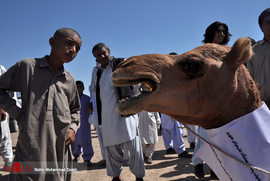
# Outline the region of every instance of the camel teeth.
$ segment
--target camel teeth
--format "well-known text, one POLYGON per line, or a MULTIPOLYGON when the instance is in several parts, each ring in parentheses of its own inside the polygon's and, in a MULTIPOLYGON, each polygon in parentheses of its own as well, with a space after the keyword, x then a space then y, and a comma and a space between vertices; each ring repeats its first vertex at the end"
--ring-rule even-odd
POLYGON ((131 95, 131 96, 129 99, 129 97, 124 98, 121 100, 119 100, 119 103, 122 103, 126 101, 127 100, 128 100, 131 98, 135 98, 139 96, 135 95, 131 95))
POLYGON ((152 92, 153 89, 151 88, 152 87, 147 84, 145 84, 147 88, 148 91, 151 92, 152 92))

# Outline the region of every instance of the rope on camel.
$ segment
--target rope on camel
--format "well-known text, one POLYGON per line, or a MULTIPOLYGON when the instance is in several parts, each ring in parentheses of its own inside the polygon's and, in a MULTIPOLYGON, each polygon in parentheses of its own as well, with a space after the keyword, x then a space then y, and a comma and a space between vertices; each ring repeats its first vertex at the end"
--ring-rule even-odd
MULTIPOLYGON (((183 129, 185 128, 187 129, 195 135, 211 146, 213 147, 222 153, 231 158, 242 164, 243 164, 243 165, 255 170, 260 171, 266 174, 270 175, 270 172, 267 171, 263 169, 250 165, 232 156, 219 148, 215 145, 214 145, 199 135, 193 131, 188 127, 184 124, 183 123, 184 127, 176 127, 179 128, 183 129)), ((170 118, 172 122, 173 122, 172 118, 170 118)))

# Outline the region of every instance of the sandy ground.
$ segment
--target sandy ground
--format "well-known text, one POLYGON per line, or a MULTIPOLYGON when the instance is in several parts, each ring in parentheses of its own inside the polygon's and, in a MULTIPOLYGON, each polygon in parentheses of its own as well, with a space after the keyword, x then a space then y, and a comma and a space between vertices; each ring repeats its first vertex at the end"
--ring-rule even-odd
MULTIPOLYGON (((153 156, 153 164, 145 164, 146 175, 144 178, 145 181, 193 181, 197 180, 193 173, 194 169, 190 158, 179 158, 177 154, 167 155, 165 149, 162 136, 159 136, 159 141, 156 146, 156 149, 153 156)), ((84 164, 82 158, 72 167, 76 170, 72 172, 72 181, 110 181, 111 177, 107 176, 106 168, 98 165, 98 162, 102 159, 98 140, 96 132, 92 126, 92 143, 94 151, 94 155, 92 159, 92 166, 88 167, 84 164)), ((125 164, 122 172, 121 177, 126 181, 135 181, 135 177, 130 171, 128 167, 125 164)), ((3 167, 4 163, 1 156, 0 161, 0 181, 6 181, 9 173, 4 171, 3 167)), ((202 180, 209 181, 216 181, 210 177, 210 168, 204 164, 205 178, 202 180)), ((18 133, 11 133, 12 139, 13 149, 15 153, 15 146, 17 141, 18 133)), ((193 150, 189 148, 189 146, 185 133, 184 138, 186 149, 190 154, 193 154, 193 150)))

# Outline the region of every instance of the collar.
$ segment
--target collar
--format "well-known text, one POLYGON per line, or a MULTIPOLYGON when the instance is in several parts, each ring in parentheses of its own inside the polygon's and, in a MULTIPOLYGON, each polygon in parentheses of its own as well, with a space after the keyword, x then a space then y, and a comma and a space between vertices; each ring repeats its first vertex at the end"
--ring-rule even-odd
POLYGON ((44 57, 40 59, 40 67, 49 67, 49 65, 47 59, 49 56, 48 55, 44 56, 44 57))
MULTIPOLYGON (((47 55, 43 57, 40 59, 40 67, 44 68, 49 67, 50 69, 49 63, 48 65, 48 60, 49 56, 47 55)), ((65 69, 64 70, 64 66, 62 66, 60 70, 57 74, 62 74, 66 75, 67 73, 65 69)))
POLYGON ((112 66, 112 63, 114 58, 115 57, 111 56, 111 60, 109 62, 107 66, 109 65, 112 66))
POLYGON ((264 44, 270 45, 270 39, 268 42, 263 38, 262 40, 257 43, 261 46, 264 44))
MULTIPOLYGON (((113 64, 113 60, 114 58, 112 55, 111 58, 108 63, 106 67, 106 70, 109 65, 112 69, 113 64)), ((100 67, 102 70, 103 72, 103 69, 101 65, 100 67)))

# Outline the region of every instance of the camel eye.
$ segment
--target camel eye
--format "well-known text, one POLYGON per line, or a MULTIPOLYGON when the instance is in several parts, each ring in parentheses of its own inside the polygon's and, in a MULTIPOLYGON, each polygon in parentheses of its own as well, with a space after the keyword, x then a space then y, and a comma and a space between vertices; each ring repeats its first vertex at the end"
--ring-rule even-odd
POLYGON ((185 62, 187 63, 183 65, 184 70, 191 73, 195 73, 199 71, 202 67, 203 64, 198 62, 185 62))
POLYGON ((184 70, 187 75, 190 79, 197 78, 201 76, 203 76, 204 73, 202 67, 203 67, 205 63, 202 61, 194 61, 194 59, 189 59, 187 60, 178 62, 178 65, 183 68, 181 69, 184 70))

